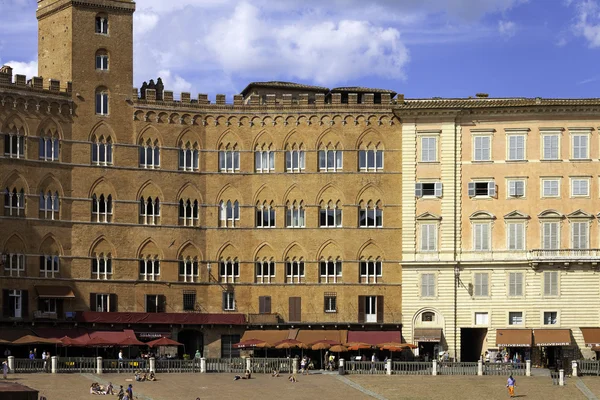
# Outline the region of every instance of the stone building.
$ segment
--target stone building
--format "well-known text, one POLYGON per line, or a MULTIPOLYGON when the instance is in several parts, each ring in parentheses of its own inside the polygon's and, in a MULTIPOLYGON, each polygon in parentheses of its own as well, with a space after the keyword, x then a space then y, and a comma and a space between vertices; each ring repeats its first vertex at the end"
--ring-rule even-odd
POLYGON ((192 99, 188 92, 176 96, 157 79, 133 90, 133 15, 136 3, 126 0, 39 0, 37 14, 39 26, 39 77, 14 76, 7 65, 0 72, 0 177, 5 205, 0 212, 2 265, 2 326, 31 330, 43 336, 45 328, 133 329, 143 338, 167 334, 185 343, 187 352, 199 347, 209 357, 228 355, 245 330, 312 330, 316 330, 389 331, 400 337, 401 321, 401 174, 401 128, 392 108, 404 98, 392 91, 356 87, 331 89, 281 82, 252 83, 229 102, 219 94, 213 104, 203 93, 192 99))
POLYGON ((469 99, 408 100, 395 108, 402 125, 402 273, 403 335, 409 342, 419 343, 419 351, 431 353, 445 350, 463 361, 474 361, 487 352, 508 351, 511 358, 516 354, 531 359, 534 365, 553 365, 580 356, 590 358, 595 355, 591 348, 597 345, 600 320, 596 304, 600 295, 600 276, 598 269, 600 232, 597 213, 600 209, 598 164, 600 156, 598 117, 600 101, 596 99, 494 99, 482 95, 469 99))

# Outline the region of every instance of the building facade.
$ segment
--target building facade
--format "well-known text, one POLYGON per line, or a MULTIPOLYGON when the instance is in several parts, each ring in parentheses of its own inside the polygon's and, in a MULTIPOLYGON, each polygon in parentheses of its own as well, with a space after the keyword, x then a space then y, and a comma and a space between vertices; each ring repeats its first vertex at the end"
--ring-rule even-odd
POLYGON ((39 76, 28 80, 4 66, 0 73, 0 140, 5 151, 0 156, 0 175, 5 203, 0 216, 3 275, 0 279, 3 326, 103 327, 107 329, 136 329, 149 335, 167 333, 209 356, 221 355, 248 329, 290 329, 401 330, 401 250, 396 244, 401 232, 401 128, 391 109, 396 101, 393 91, 358 88, 330 89, 279 82, 252 83, 229 104, 221 94, 211 104, 205 95, 180 94, 178 101, 158 80, 133 91, 133 2, 124 0, 38 1, 37 13, 39 25, 39 76), (154 323, 142 323, 148 315, 154 323))
POLYGON ((592 334, 600 324, 600 316, 595 304, 600 295, 600 276, 598 269, 600 186, 598 171, 600 152, 597 114, 600 104, 597 100, 495 99, 481 96, 469 99, 408 100, 395 111, 402 124, 403 150, 402 228, 403 334, 407 340, 419 343, 421 352, 433 353, 448 350, 451 356, 467 361, 476 360, 486 352, 507 351, 511 359, 515 354, 532 359, 533 365, 554 365, 558 359, 592 356, 592 334))

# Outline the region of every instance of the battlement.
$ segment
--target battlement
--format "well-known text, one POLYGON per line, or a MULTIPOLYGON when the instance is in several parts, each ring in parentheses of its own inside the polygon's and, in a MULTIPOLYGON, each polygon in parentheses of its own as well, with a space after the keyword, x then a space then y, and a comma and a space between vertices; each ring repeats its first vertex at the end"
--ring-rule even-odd
POLYGON ((225 94, 216 94, 215 103, 209 102, 207 94, 200 94, 193 99, 190 92, 182 92, 177 101, 173 91, 165 90, 161 78, 158 78, 156 84, 153 79, 148 83, 144 82, 140 90, 134 87, 132 95, 139 103, 145 103, 179 107, 235 106, 270 106, 291 107, 295 106, 302 107, 309 106, 322 107, 341 106, 364 107, 387 106, 404 102, 404 96, 391 90, 373 89, 370 93, 368 88, 340 88, 331 90, 319 87, 318 90, 309 90, 313 87, 307 87, 306 93, 302 92, 303 88, 297 89, 289 83, 291 90, 287 94, 283 88, 264 85, 250 84, 241 94, 233 95, 232 102, 228 103, 225 94), (262 90, 253 92, 247 89, 258 85, 262 90))
POLYGON ((59 94, 67 96, 71 96, 72 92, 72 83, 67 81, 65 85, 61 86, 61 80, 49 79, 45 82, 43 77, 33 77, 28 80, 26 76, 17 74, 13 76, 13 70, 9 65, 5 65, 0 68, 0 87, 10 87, 18 89, 30 90, 40 92, 45 92, 55 94, 59 94))

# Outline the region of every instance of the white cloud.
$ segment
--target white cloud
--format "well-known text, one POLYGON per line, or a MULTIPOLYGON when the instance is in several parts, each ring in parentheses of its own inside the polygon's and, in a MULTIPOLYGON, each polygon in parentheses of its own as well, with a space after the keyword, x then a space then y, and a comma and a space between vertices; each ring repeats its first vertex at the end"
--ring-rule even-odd
POLYGON ((13 70, 13 76, 17 74, 24 75, 29 79, 34 76, 38 76, 38 64, 37 60, 29 62, 10 61, 2 63, 0 59, 0 65, 9 65, 13 70))
POLYGON ((501 35, 508 37, 512 37, 516 34, 517 28, 516 24, 512 21, 507 21, 501 20, 499 21, 498 22, 498 30, 501 35))
POLYGON ((134 14, 134 34, 135 36, 143 34, 150 31, 155 28, 159 20, 159 16, 153 12, 147 11, 139 11, 134 14))
POLYGON ((591 48, 600 47, 600 6, 597 1, 591 0, 584 0, 576 3, 575 4, 577 15, 575 24, 573 28, 576 35, 584 37, 591 48))
POLYGON ((175 93, 190 92, 192 88, 192 84, 180 76, 172 73, 172 71, 168 70, 162 70, 158 72, 158 77, 161 77, 164 85, 167 90, 171 90, 175 93))

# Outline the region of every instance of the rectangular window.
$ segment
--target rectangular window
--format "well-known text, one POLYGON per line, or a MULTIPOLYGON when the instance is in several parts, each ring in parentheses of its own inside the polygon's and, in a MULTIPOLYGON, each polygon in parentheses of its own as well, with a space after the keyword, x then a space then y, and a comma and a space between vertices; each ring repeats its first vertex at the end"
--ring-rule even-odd
POLYGON ((186 311, 192 311, 196 310, 196 291, 184 290, 183 293, 183 310, 186 311))
POLYGON ((442 182, 424 182, 422 183, 415 183, 415 195, 417 198, 426 197, 435 197, 442 198, 443 189, 442 182))
POLYGON ((509 296, 523 296, 523 272, 509 272, 509 296))
POLYGON ((559 179, 543 179, 542 182, 542 196, 545 197, 559 197, 560 190, 560 183, 559 179))
POLYGON ((25 276, 25 254, 6 254, 6 260, 4 263, 4 272, 5 276, 13 276, 17 277, 21 276, 25 276))
POLYGON ((589 150, 588 142, 589 138, 588 135, 572 135, 572 159, 589 159, 589 153, 588 148, 589 150))
POLYGON ((491 137, 487 136, 474 136, 474 161, 491 161, 491 137))
POLYGON ((105 280, 112 278, 112 262, 111 258, 103 257, 102 255, 98 257, 93 259, 92 260, 92 279, 105 280))
POLYGON ((425 273, 421 275, 421 297, 436 297, 435 279, 435 274, 431 273, 425 273))
POLYGON ((274 228, 276 220, 276 212, 275 208, 269 205, 261 205, 256 207, 256 218, 255 223, 257 228, 274 228))
POLYGON ((238 261, 227 260, 227 261, 220 261, 219 275, 221 282, 226 282, 234 283, 237 277, 239 279, 239 265, 238 261))
POLYGON ((153 145, 139 145, 139 163, 140 167, 147 168, 158 168, 160 165, 160 149, 157 144, 153 145))
POLYGON ((259 173, 267 173, 275 171, 275 152, 267 150, 261 151, 255 151, 255 171, 259 173))
POLYGON ((437 162, 437 137, 421 137, 421 162, 437 162))
POLYGON ((305 170, 305 150, 293 150, 291 151, 286 151, 286 172, 291 173, 297 173, 301 172, 305 170))
POLYGON ((185 282, 197 282, 198 280, 199 274, 198 261, 194 259, 187 258, 187 259, 179 261, 179 280, 185 282))
POLYGON ((589 222, 571 222, 571 249, 589 249, 589 222))
POLYGON ((233 291, 224 291, 222 295, 222 309, 225 311, 234 311, 236 308, 235 300, 235 296, 233 291))
POLYGON ((523 180, 508 180, 508 193, 509 197, 517 198, 525 196, 525 181, 523 180))
POLYGON ((99 16, 96 19, 95 32, 99 34, 108 34, 108 18, 99 16))
POLYGON ((360 171, 369 171, 374 172, 383 170, 383 161, 384 157, 383 150, 359 150, 359 167, 360 171))
POLYGON ((324 296, 324 312, 327 313, 336 313, 337 311, 337 297, 336 293, 325 293, 324 296))
POLYGON ((382 276, 382 261, 361 261, 359 265, 360 271, 360 275, 362 283, 377 283, 377 278, 382 276))
POLYGON ((489 314, 486 312, 475 312, 475 325, 489 326, 489 314))
POLYGON ((342 262, 338 260, 339 261, 320 261, 320 275, 322 283, 337 283, 338 278, 342 278, 342 262))
POLYGON ((342 227, 342 209, 336 206, 332 206, 326 205, 325 208, 322 208, 318 211, 320 212, 319 225, 320 227, 331 228, 342 227))
POLYGON ((271 314, 272 310, 271 305, 271 296, 259 296, 259 314, 271 314))
POLYGON ((475 182, 468 182, 468 197, 495 197, 497 192, 495 181, 479 181, 475 182))
POLYGON ((108 70, 108 55, 97 55, 96 58, 96 69, 100 71, 103 71, 108 70))
POLYGON ((383 212, 381 208, 377 205, 373 206, 366 205, 365 208, 359 208, 359 227, 371 227, 382 228, 382 220, 383 212))
POLYGON ((485 297, 489 296, 489 273, 474 273, 474 296, 479 297, 485 297))
POLYGON ((156 259, 143 259, 139 261, 139 267, 140 279, 146 281, 154 281, 159 279, 160 273, 160 260, 156 259))
POLYGON ((421 224, 421 241, 420 245, 421 251, 437 251, 437 236, 438 224, 421 224))
POLYGON ((508 324, 511 325, 522 325, 523 323, 523 313, 521 312, 509 312, 508 320, 509 318, 508 324))
POLYGON ((560 222, 543 222, 542 225, 542 248, 545 250, 555 250, 559 249, 559 234, 560 222))
POLYGON ((258 261, 255 263, 256 273, 256 283, 271 283, 271 278, 275 277, 275 261, 258 261))
POLYGON ((286 209, 286 227, 291 228, 305 228, 305 210, 302 205, 300 206, 292 205, 286 209))
POLYGON ((525 160, 525 135, 509 135, 508 138, 509 151, 508 152, 508 160, 512 161, 516 161, 525 160))
POLYGON ((9 134, 4 134, 5 150, 5 155, 11 158, 24 158, 25 140, 23 134, 9 134))
POLYGON ((581 179, 582 178, 575 179, 577 178, 571 178, 571 193, 572 197, 589 197, 589 179, 585 178, 581 179))
MULTIPOLYGON (((96 308, 91 311, 102 312, 110 312, 111 310, 111 295, 109 294, 97 294, 93 295, 95 298, 95 307, 96 308)), ((92 297, 92 301, 94 300, 92 297)))
POLYGON ((39 159, 46 161, 58 161, 59 157, 59 139, 57 138, 39 137, 39 159))
POLYGON ((333 149, 327 149, 323 150, 319 150, 318 154, 319 162, 319 171, 326 172, 330 172, 341 171, 343 166, 343 153, 341 150, 333 149))
POLYGON ((474 236, 473 243, 473 251, 490 251, 490 223, 473 223, 473 232, 474 236))
POLYGON ((53 278, 58 277, 59 269, 59 256, 45 255, 47 256, 40 256, 40 277, 49 278, 53 278))
POLYGON ((544 271, 544 296, 558 296, 558 271, 544 271))
POLYGON ((546 325, 556 325, 558 320, 558 313, 555 311, 550 311, 548 312, 544 312, 543 315, 543 324, 546 325))
POLYGON ((108 93, 104 92, 100 92, 96 94, 96 114, 101 115, 108 115, 108 93))
POLYGON ((146 313, 161 313, 165 312, 166 302, 164 295, 159 295, 148 294, 146 297, 146 313))
POLYGON ((521 222, 517 223, 507 223, 507 250, 525 250, 525 244, 524 246, 525 238, 525 224, 521 222))
POLYGON ((303 280, 305 272, 304 263, 303 261, 287 261, 286 264, 286 282, 291 283, 301 283, 303 280))
POLYGON ((195 149, 188 148, 179 149, 179 169, 185 171, 194 171, 199 169, 199 150, 195 149))
POLYGON ((560 135, 542 135, 543 145, 543 160, 559 160, 559 145, 560 135))
POLYGON ((227 173, 232 173, 240 171, 240 152, 236 150, 219 151, 219 168, 220 172, 227 173))

